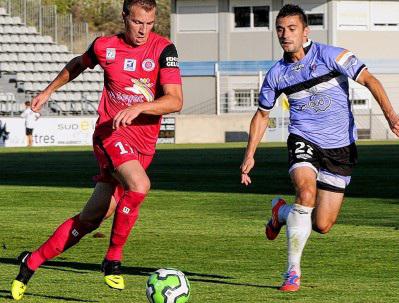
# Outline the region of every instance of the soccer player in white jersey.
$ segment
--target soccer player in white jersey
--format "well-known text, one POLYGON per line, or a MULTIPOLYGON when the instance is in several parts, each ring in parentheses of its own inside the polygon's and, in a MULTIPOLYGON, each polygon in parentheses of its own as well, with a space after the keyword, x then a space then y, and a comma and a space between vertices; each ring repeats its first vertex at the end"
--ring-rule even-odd
POLYGON ((287 96, 290 106, 290 121, 287 145, 289 153, 289 173, 296 192, 294 204, 288 204, 281 198, 272 199, 272 216, 266 226, 266 237, 273 241, 279 233, 282 226, 287 225, 288 265, 281 291, 299 291, 301 274, 300 264, 302 252, 312 229, 323 234, 329 232, 336 221, 343 202, 345 188, 349 184, 352 170, 357 161, 357 152, 355 142, 357 138, 356 129, 350 106, 348 77, 355 80, 369 89, 380 106, 391 129, 395 135, 399 137, 399 117, 395 112, 380 82, 368 71, 366 66, 352 53, 345 49, 313 42, 308 38, 309 30, 306 16, 299 6, 287 4, 281 9, 276 19, 276 29, 278 38, 284 53, 283 58, 268 71, 260 92, 259 107, 251 121, 249 140, 241 167, 241 183, 248 185, 252 182, 248 174, 255 165, 254 156, 257 147, 268 125, 270 111, 274 106, 278 97, 283 93, 287 96))

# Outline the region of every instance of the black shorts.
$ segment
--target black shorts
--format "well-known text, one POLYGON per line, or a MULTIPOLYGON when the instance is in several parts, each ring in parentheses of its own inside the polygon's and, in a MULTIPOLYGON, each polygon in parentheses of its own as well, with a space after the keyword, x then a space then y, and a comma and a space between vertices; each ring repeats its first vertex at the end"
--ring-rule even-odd
POLYGON ((357 162, 357 149, 355 143, 340 148, 324 149, 299 136, 294 134, 290 134, 287 141, 289 164, 289 170, 290 172, 297 167, 307 166, 313 169, 317 175, 317 187, 321 189, 336 192, 344 192, 347 185, 349 184, 352 172, 354 167, 357 162))
POLYGON ((29 136, 27 135, 32 135, 33 133, 33 129, 31 128, 26 128, 26 135, 29 136))

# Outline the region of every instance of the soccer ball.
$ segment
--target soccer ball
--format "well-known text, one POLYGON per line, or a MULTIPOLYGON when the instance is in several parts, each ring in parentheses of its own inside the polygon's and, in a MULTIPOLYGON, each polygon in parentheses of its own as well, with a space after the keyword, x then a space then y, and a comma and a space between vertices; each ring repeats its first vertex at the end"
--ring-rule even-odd
POLYGON ((182 272, 171 268, 164 269, 160 269, 150 275, 147 282, 146 294, 149 302, 152 303, 183 303, 188 302, 189 297, 190 293, 190 286, 189 282, 185 276, 182 272))

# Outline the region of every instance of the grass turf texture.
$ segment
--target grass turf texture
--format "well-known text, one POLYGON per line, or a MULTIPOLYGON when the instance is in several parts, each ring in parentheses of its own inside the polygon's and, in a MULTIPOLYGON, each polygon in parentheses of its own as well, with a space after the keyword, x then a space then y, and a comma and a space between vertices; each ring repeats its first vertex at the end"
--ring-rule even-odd
MULTIPOLYGON (((286 168, 286 148, 279 144, 265 144, 260 147, 256 156, 256 166, 252 174, 253 184, 247 189, 239 184, 239 167, 244 151, 244 144, 161 146, 148 172, 152 181, 152 189, 142 209, 140 218, 125 248, 124 270, 127 289, 121 292, 113 291, 104 285, 99 267, 108 244, 111 221, 105 222, 98 230, 107 236, 103 238, 85 237, 81 243, 41 268, 30 281, 24 302, 145 302, 145 282, 150 272, 162 267, 173 267, 184 271, 190 281, 192 290, 190 303, 273 302, 399 302, 399 229, 398 181, 399 177, 399 146, 395 141, 359 144, 359 164, 355 171, 339 221, 328 235, 312 234, 304 252, 302 289, 299 293, 285 294, 277 291, 285 267, 286 247, 284 234, 272 242, 264 240, 263 226, 270 213, 270 199, 279 193, 292 202, 293 194, 286 168)), ((46 239, 60 223, 80 210, 91 193, 91 177, 98 169, 89 147, 65 148, 0 149, 0 301, 8 302, 10 285, 18 270, 15 258, 21 251, 34 249, 46 239)))

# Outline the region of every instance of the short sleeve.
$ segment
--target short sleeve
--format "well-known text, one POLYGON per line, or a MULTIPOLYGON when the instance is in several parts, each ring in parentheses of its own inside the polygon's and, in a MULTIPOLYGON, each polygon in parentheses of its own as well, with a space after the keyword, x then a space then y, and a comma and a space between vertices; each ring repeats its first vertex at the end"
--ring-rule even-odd
POLYGON ((345 49, 334 47, 332 47, 328 49, 327 48, 324 54, 328 56, 327 64, 331 70, 335 70, 348 77, 354 80, 356 80, 360 74, 366 67, 366 65, 354 55, 351 51, 345 49))
POLYGON ((276 88, 274 84, 273 86, 273 73, 270 69, 265 78, 261 88, 260 90, 259 99, 259 109, 266 111, 270 111, 274 106, 276 102, 276 100, 278 96, 276 96, 276 88))
POLYGON ((95 53, 95 44, 97 40, 100 37, 97 37, 91 44, 84 54, 82 55, 84 64, 88 67, 92 69, 99 63, 97 57, 95 53))
POLYGON ((167 84, 182 84, 179 65, 178 56, 176 48, 173 44, 168 44, 164 49, 161 54, 159 59, 160 71, 160 85, 167 84))

